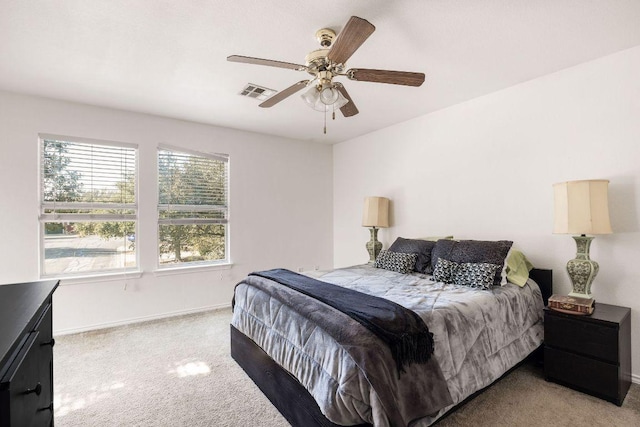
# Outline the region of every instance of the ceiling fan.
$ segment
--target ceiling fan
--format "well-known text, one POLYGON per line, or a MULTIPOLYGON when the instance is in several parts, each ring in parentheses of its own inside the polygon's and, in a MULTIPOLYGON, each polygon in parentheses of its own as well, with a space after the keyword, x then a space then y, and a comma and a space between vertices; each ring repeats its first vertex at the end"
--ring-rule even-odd
POLYGON ((342 83, 333 81, 335 77, 345 76, 350 80, 403 85, 419 87, 424 81, 426 76, 422 73, 356 68, 346 69, 346 62, 374 31, 376 27, 363 18, 352 16, 338 36, 333 30, 326 28, 321 29, 316 32, 316 37, 322 48, 310 52, 305 59, 305 65, 266 59, 236 55, 228 56, 227 61, 276 67, 301 71, 307 71, 313 78, 300 81, 272 96, 258 106, 266 108, 273 106, 306 87, 312 86, 302 97, 308 105, 317 110, 326 112, 332 109, 335 120, 335 110, 340 109, 344 117, 350 117, 360 113, 342 83))

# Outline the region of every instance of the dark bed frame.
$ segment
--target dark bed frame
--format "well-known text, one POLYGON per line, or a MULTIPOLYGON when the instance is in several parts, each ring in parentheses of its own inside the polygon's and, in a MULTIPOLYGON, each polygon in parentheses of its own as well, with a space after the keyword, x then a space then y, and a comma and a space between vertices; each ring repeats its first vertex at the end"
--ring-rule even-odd
MULTIPOLYGON (((271 402, 293 427, 341 427, 326 418, 313 398, 300 382, 272 359, 256 344, 249 338, 231 325, 231 356, 237 362, 271 402)), ((545 306, 552 293, 552 270, 540 269, 532 269, 529 276, 540 286, 545 306)), ((448 413, 452 412, 484 390, 483 388, 452 408, 448 413)), ((360 424, 355 427, 371 426, 371 424, 360 424)), ((515 367, 505 373, 502 377, 515 368, 515 367)))

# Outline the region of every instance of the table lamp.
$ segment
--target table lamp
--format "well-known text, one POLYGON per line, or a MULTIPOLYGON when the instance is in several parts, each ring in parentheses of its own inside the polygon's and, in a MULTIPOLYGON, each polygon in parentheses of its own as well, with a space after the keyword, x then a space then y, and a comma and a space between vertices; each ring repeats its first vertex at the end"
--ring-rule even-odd
POLYGON ((382 248, 382 243, 377 240, 377 236, 378 228, 385 228, 389 226, 388 216, 389 210, 389 199, 382 197, 366 197, 364 203, 362 226, 366 227, 370 227, 370 241, 365 245, 370 257, 369 263, 375 263, 375 261, 382 248))
POLYGON ((574 289, 568 296, 584 298, 592 298, 591 285, 599 270, 598 263, 590 259, 589 254, 590 245, 594 237, 589 235, 612 233, 609 217, 608 202, 608 180, 584 180, 565 182, 554 184, 554 234, 572 234, 577 246, 577 253, 576 258, 569 261, 566 268, 574 289))

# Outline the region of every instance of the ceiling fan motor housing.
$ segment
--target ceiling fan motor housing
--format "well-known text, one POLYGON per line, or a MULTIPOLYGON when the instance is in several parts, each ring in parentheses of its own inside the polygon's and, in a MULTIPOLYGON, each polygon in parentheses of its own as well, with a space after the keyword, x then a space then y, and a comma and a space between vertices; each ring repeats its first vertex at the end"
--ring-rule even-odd
POLYGON ((307 72, 315 77, 319 72, 328 71, 334 75, 343 73, 345 68, 345 64, 337 64, 331 61, 326 57, 331 49, 318 49, 309 53, 305 58, 305 64, 307 68, 307 72))

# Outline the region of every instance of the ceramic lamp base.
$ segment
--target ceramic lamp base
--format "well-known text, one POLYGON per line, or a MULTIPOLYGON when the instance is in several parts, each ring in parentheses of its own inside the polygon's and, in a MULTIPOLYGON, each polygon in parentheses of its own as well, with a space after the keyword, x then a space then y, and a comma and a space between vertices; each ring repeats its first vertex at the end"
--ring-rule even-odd
POLYGON ((598 273, 599 269, 599 264, 589 258, 589 251, 591 242, 594 238, 591 236, 573 236, 577 246, 577 251, 576 258, 571 260, 567 264, 567 271, 573 286, 573 290, 568 296, 583 298, 592 298, 591 289, 592 282, 598 273))
POLYGON ((369 264, 374 264, 378 255, 382 248, 382 243, 377 240, 377 236, 378 228, 374 227, 370 227, 370 237, 371 235, 370 241, 366 243, 366 248, 368 252, 370 257, 369 264))

